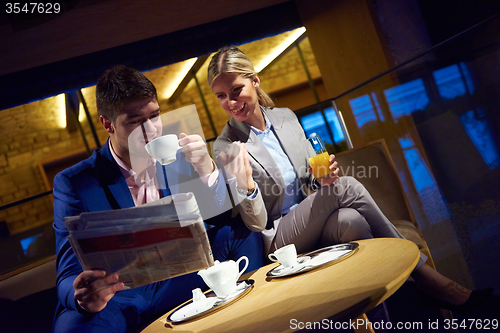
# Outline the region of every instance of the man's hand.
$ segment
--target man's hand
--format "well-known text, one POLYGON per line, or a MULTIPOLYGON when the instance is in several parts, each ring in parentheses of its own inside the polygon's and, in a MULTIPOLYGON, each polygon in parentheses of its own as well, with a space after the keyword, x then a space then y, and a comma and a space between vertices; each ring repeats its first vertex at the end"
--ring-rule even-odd
MULTIPOLYGON (((323 187, 324 186, 328 186, 332 184, 339 178, 338 173, 339 173, 338 162, 334 161, 336 155, 332 154, 329 158, 330 165, 329 168, 331 171, 330 173, 322 177, 318 178, 316 178, 317 182, 323 187)), ((312 174, 313 172, 312 168, 308 168, 308 172, 312 174)))
POLYGON ((118 274, 113 274, 107 277, 105 271, 91 270, 87 270, 80 273, 73 283, 75 292, 74 296, 80 306, 87 311, 93 313, 98 312, 105 308, 109 300, 113 297, 115 293, 124 288, 124 284, 122 282, 118 282, 118 274))
POLYGON ((252 169, 249 160, 249 156, 247 151, 243 143, 238 141, 232 143, 229 147, 226 152, 221 152, 218 157, 220 161, 224 167, 226 172, 230 174, 235 176, 237 181, 238 187, 242 189, 253 189, 255 185, 252 175, 252 169))
POLYGON ((180 133, 179 138, 180 138, 179 143, 182 153, 184 153, 186 157, 186 161, 192 164, 196 169, 200 175, 204 175, 211 174, 214 170, 214 166, 206 148, 206 144, 203 140, 199 135, 188 135, 184 133, 180 133))

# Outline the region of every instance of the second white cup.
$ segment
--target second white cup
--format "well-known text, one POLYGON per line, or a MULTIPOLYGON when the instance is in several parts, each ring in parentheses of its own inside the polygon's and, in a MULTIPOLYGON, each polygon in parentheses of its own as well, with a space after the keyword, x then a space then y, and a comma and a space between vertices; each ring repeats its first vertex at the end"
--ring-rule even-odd
POLYGON ((169 164, 175 161, 176 159, 177 150, 180 149, 179 140, 175 134, 167 134, 154 139, 146 144, 145 148, 148 154, 153 158, 158 161, 163 165, 169 164))
POLYGON ((289 267, 293 266, 297 264, 297 254, 296 249, 294 244, 289 244, 276 250, 275 252, 268 255, 269 259, 274 262, 278 261, 285 267, 289 267))

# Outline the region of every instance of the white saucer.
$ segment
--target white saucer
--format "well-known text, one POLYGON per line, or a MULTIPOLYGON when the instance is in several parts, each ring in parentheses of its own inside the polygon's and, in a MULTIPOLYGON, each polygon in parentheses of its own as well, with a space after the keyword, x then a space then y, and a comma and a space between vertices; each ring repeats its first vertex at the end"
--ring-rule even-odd
MULTIPOLYGON (((285 276, 293 274, 297 272, 303 268, 311 259, 311 257, 307 256, 302 256, 297 258, 297 264, 292 266, 286 267, 282 265, 280 265, 275 268, 271 271, 274 276, 285 276)), ((268 274, 269 275, 270 271, 268 274)))
POLYGON ((198 315, 205 312, 213 307, 216 302, 219 301, 217 297, 210 297, 194 302, 189 303, 179 309, 171 314, 170 319, 173 322, 178 322, 186 320, 190 318, 198 315))
POLYGON ((253 286, 255 280, 250 279, 238 282, 236 291, 228 296, 222 297, 217 297, 213 291, 210 291, 205 294, 206 298, 195 302, 191 299, 188 303, 182 305, 172 312, 167 318, 167 322, 175 323, 179 323, 197 318, 203 315, 205 315, 221 308, 226 305, 230 304, 246 294, 253 286))
POLYGON ((357 243, 348 243, 346 244, 340 244, 327 247, 307 253, 297 258, 298 264, 290 267, 284 267, 280 265, 268 272, 266 275, 271 278, 280 277, 284 277, 309 271, 313 269, 329 263, 335 262, 345 258, 353 253, 355 249, 359 246, 357 243))

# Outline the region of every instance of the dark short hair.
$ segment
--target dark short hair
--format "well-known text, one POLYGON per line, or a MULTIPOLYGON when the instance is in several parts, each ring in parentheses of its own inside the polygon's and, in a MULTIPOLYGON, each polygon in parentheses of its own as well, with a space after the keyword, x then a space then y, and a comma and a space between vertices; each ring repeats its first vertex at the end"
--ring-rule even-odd
POLYGON ((98 79, 96 87, 96 102, 98 114, 114 122, 121 112, 124 105, 140 100, 151 99, 158 101, 156 89, 152 82, 138 70, 122 65, 118 65, 107 70, 98 79))

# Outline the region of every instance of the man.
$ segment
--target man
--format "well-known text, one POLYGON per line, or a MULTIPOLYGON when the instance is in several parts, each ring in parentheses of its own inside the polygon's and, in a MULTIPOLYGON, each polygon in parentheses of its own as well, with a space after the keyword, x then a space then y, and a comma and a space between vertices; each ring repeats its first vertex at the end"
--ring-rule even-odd
POLYGON ((54 227, 56 235, 57 269, 57 290, 59 301, 53 328, 54 332, 127 332, 139 330, 160 315, 191 297, 191 290, 199 287, 204 288, 203 280, 194 273, 136 288, 125 290, 117 274, 96 270, 83 271, 67 239, 68 232, 64 224, 64 218, 85 212, 127 208, 153 201, 171 194, 187 192, 194 192, 205 222, 215 226, 208 231, 215 259, 222 260, 239 258, 243 254, 250 258, 251 270, 263 264, 262 244, 259 233, 251 233, 239 219, 231 219, 231 211, 224 211, 229 201, 224 181, 207 152, 205 144, 200 136, 181 133, 179 143, 181 147, 175 162, 163 167, 147 157, 133 155, 139 140, 132 139, 131 133, 143 132, 145 142, 161 135, 160 110, 154 85, 140 72, 124 66, 117 66, 107 71, 99 78, 96 88, 96 101, 100 122, 109 134, 107 143, 89 158, 59 173, 54 180, 54 227))

